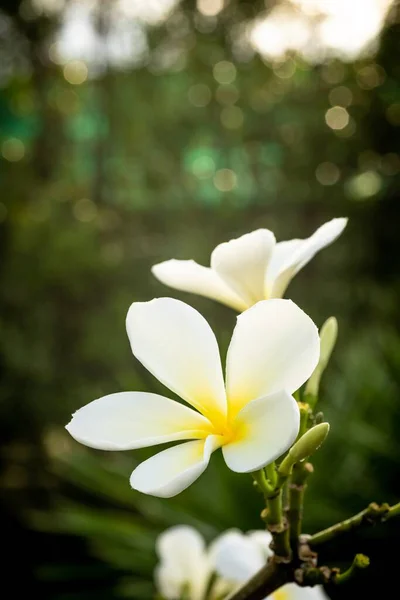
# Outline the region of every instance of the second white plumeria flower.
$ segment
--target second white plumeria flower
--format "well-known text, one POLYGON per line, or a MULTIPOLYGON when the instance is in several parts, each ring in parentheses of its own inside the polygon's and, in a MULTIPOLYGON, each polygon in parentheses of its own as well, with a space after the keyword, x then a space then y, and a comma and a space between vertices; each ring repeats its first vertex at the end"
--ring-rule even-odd
MULTIPOLYGON (((221 535, 213 544, 213 551, 211 556, 215 572, 218 577, 218 581, 225 583, 225 588, 239 587, 251 578, 266 564, 267 560, 273 553, 270 548, 272 537, 270 533, 263 531, 256 531, 244 534, 237 530, 230 530, 221 535)), ((287 583, 270 595, 264 600, 329 600, 321 585, 311 587, 301 587, 295 583, 287 583)))
POLYGON ((240 583, 247 580, 259 569, 264 566, 267 560, 273 553, 269 547, 271 540, 271 534, 265 531, 255 531, 244 534, 238 530, 229 530, 217 537, 207 549, 204 539, 200 533, 192 527, 184 525, 170 527, 157 538, 156 545, 156 551, 159 561, 155 570, 155 579, 157 588, 164 600, 180 600, 184 598, 188 600, 221 600, 240 583), (214 572, 217 576, 213 582, 211 580, 214 572))
POLYGON ((238 317, 227 355, 225 385, 217 342, 209 325, 199 312, 183 302, 169 298, 160 298, 148 302, 132 304, 127 315, 126 325, 133 353, 140 362, 167 387, 196 409, 192 409, 160 395, 142 392, 124 392, 105 396, 88 404, 75 413, 66 428, 76 440, 90 447, 106 450, 127 450, 184 440, 192 440, 166 449, 140 464, 133 472, 130 479, 131 487, 145 493, 161 497, 171 497, 181 492, 197 479, 206 469, 213 451, 221 446, 226 465, 235 472, 251 472, 259 469, 282 455, 294 443, 299 427, 299 408, 292 395, 310 376, 318 363, 320 348, 319 336, 315 323, 290 300, 273 300, 260 302, 238 317))
MULTIPOLYGON (((185 525, 179 525, 167 529, 157 538, 156 547, 159 562, 155 570, 155 580, 158 591, 165 600, 220 600, 247 581, 262 568, 273 554, 270 548, 272 537, 268 531, 252 531, 245 534, 236 529, 228 530, 216 538, 207 548, 203 537, 196 529, 185 525)), ((301 587, 294 583, 289 583, 278 589, 264 600, 329 600, 321 586, 309 587, 301 587)))
POLYGON ((333 242, 343 231, 347 223, 347 218, 336 218, 321 226, 308 239, 294 239, 277 243, 274 235, 269 229, 259 229, 217 246, 211 254, 211 267, 204 267, 191 260, 169 260, 153 266, 152 272, 161 282, 175 289, 194 293, 214 299, 241 312, 263 299, 282 298, 291 280, 320 250, 333 242))

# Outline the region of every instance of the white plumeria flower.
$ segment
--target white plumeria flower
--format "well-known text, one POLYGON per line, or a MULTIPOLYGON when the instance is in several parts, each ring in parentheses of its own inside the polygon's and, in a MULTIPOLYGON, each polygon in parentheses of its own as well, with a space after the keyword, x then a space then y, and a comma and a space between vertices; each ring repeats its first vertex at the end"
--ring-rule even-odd
MULTIPOLYGON (((253 531, 245 534, 235 529, 229 530, 217 537, 207 550, 203 536, 192 527, 179 525, 168 529, 159 536, 156 543, 156 551, 160 561, 155 570, 155 578, 157 589, 165 600, 179 600, 183 597, 188 600, 216 600, 222 598, 247 581, 264 566, 273 553, 270 547, 272 536, 268 531, 253 531), (218 576, 211 586, 211 578, 214 573, 218 576)), ((265 600, 329 600, 321 586, 309 587, 301 587, 294 583, 283 585, 265 600)))
POLYGON ((191 260, 169 260, 153 266, 151 271, 162 283, 179 290, 194 293, 214 299, 235 309, 240 312, 245 310, 261 300, 282 297, 291 280, 320 250, 333 242, 343 231, 347 223, 347 218, 336 218, 319 227, 312 236, 306 239, 297 239, 276 243, 274 234, 268 229, 257 230, 217 246, 211 254, 211 267, 204 267, 191 260))
POLYGON ((183 302, 169 298, 160 298, 148 302, 132 304, 128 312, 126 323, 132 350, 137 359, 166 386, 193 406, 195 410, 160 395, 143 392, 123 392, 103 397, 88 404, 75 413, 66 428, 76 440, 90 447, 106 450, 127 450, 184 440, 192 440, 166 449, 140 464, 131 474, 131 487, 144 493, 161 497, 171 497, 181 492, 197 479, 206 469, 213 451, 221 446, 226 465, 235 472, 251 472, 259 469, 282 455, 294 443, 299 427, 299 408, 292 395, 310 376, 318 363, 320 347, 318 331, 314 323, 302 310, 289 300, 262 301, 238 317, 227 355, 225 385, 216 338, 209 325, 199 312, 183 302))
POLYGON ((236 587, 238 581, 244 581, 265 564, 268 557, 273 555, 269 545, 271 541, 271 535, 264 531, 254 531, 245 535, 238 530, 230 530, 219 536, 207 549, 203 538, 199 532, 190 526, 179 525, 170 528, 161 534, 156 541, 156 551, 160 561, 155 570, 155 579, 157 588, 163 598, 167 600, 178 600, 184 597, 190 600, 211 600, 223 597, 236 587), (227 577, 223 575, 210 585, 211 577, 215 571, 220 576, 219 567, 221 563, 230 576, 232 570, 238 569, 235 578, 227 577), (236 548, 241 554, 236 556, 236 548))
MULTIPOLYGON (((245 535, 238 531, 233 530, 227 532, 214 542, 215 547, 212 557, 216 574, 224 581, 238 587, 246 582, 262 568, 273 553, 269 547, 272 540, 270 533, 263 531, 256 531, 245 535)), ((322 586, 308 587, 301 587, 294 583, 287 583, 264 600, 329 600, 322 586)))

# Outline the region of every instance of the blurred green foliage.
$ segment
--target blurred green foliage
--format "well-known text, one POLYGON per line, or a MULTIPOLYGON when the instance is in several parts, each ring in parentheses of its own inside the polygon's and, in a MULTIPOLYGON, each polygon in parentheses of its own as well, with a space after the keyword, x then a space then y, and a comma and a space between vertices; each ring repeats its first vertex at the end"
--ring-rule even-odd
MULTIPOLYGON (((81 448, 61 430, 73 411, 96 397, 119 390, 165 391, 132 357, 123 324, 130 302, 168 294, 190 302, 209 320, 225 353, 235 321, 235 313, 211 301, 166 289, 150 275, 151 265, 167 258, 192 258, 206 265, 212 248, 222 241, 259 227, 270 227, 280 239, 308 236, 318 225, 334 216, 351 217, 344 235, 303 270, 289 288, 289 295, 320 324, 333 313, 339 320, 339 342, 323 380, 321 408, 332 426, 329 439, 315 459, 316 474, 308 485, 306 530, 314 531, 363 508, 369 501, 399 501, 400 359, 399 319, 400 263, 398 245, 400 157, 399 124, 394 108, 400 102, 399 25, 395 17, 384 29, 378 54, 350 63, 333 60, 312 66, 293 54, 282 64, 268 64, 256 55, 241 63, 233 55, 228 29, 261 8, 258 3, 232 2, 210 32, 196 27, 192 2, 183 2, 163 24, 148 31, 151 58, 147 64, 120 70, 107 64, 102 73, 78 85, 70 84, 63 69, 49 60, 48 53, 59 20, 40 14, 28 19, 19 2, 3 4, 0 19, 6 42, 0 46, 3 68, 0 101, 1 260, 0 333, 3 528, 10 540, 6 575, 21 594, 33 589, 50 598, 152 598, 155 538, 162 529, 177 523, 191 523, 211 539, 224 528, 258 529, 261 501, 247 478, 227 471, 218 455, 198 482, 178 497, 167 501, 143 496, 129 489, 128 477, 136 464, 152 452, 104 453, 81 448), (350 123, 339 131, 326 126, 326 114, 344 91, 350 123), (182 48, 177 61, 159 68, 159 57, 170 47, 182 48), (214 67, 222 62, 222 77, 230 83, 217 82, 214 67)), ((389 551, 400 531, 395 522, 339 543, 325 559, 335 566, 340 556, 349 561, 357 550, 373 558, 363 589, 381 594, 383 584, 378 576, 386 560, 393 569, 399 553, 389 551)), ((340 591, 340 599, 355 595, 351 587, 340 591)))

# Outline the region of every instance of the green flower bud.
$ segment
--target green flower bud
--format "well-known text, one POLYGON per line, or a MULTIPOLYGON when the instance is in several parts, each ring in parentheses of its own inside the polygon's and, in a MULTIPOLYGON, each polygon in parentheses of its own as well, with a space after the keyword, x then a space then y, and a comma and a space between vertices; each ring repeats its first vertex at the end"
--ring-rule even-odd
POLYGON ((305 459, 311 455, 321 446, 328 434, 330 428, 329 423, 322 423, 315 426, 309 430, 293 445, 288 454, 282 462, 279 468, 280 475, 287 477, 291 472, 293 465, 305 459))
POLYGON ((328 364, 337 339, 338 331, 338 324, 335 317, 329 317, 320 330, 320 358, 318 364, 306 385, 305 392, 305 397, 310 397, 315 400, 309 403, 314 406, 318 394, 320 381, 322 375, 328 364))
POLYGON ((329 317, 325 322, 322 327, 320 332, 321 348, 319 364, 323 371, 328 364, 331 354, 336 343, 338 332, 338 325, 337 321, 335 317, 329 317))

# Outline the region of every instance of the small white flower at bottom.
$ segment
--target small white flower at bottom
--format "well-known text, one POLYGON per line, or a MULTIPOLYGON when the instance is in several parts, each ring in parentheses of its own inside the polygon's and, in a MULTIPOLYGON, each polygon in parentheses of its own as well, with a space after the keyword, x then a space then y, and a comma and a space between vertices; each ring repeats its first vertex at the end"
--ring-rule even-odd
MULTIPOLYGON (((160 561, 155 570, 155 580, 158 591, 165 600, 221 600, 236 588, 243 584, 265 565, 268 559, 273 553, 270 548, 271 536, 267 531, 252 531, 245 534, 235 529, 229 530, 217 537, 207 549, 203 537, 194 528, 187 526, 175 526, 162 533, 157 540, 156 549, 160 561), (212 580, 213 574, 217 577, 212 580)), ((289 583, 274 592, 265 600, 329 600, 321 586, 309 587, 301 587, 294 583, 289 583)))

